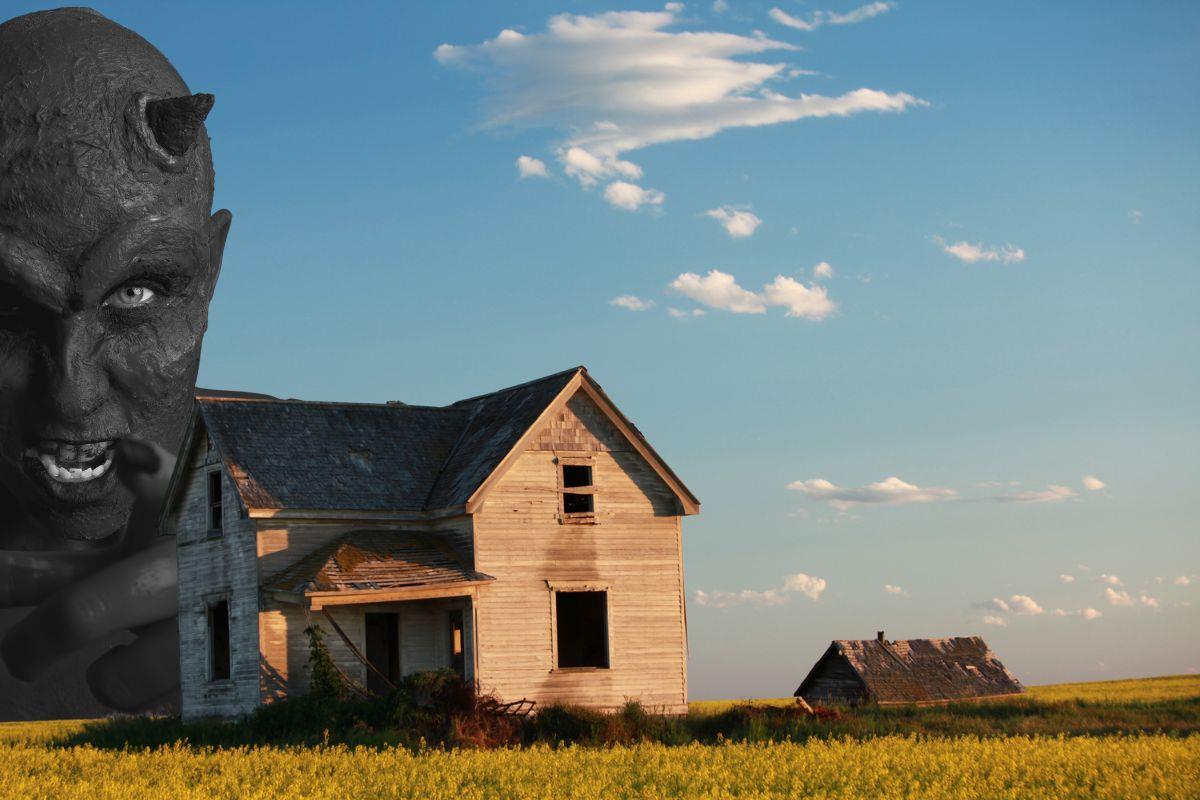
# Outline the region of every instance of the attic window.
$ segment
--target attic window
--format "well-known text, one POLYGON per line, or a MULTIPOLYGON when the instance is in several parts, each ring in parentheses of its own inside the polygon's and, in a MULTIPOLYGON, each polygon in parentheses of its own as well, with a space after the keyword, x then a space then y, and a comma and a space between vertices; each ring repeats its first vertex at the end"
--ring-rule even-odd
POLYGON ((208 529, 210 533, 220 533, 223 529, 222 479, 220 469, 207 472, 208 523, 208 529))
POLYGON ((589 519, 593 517, 595 509, 594 500, 593 470, 591 464, 583 463, 561 462, 560 467, 560 484, 562 488, 562 512, 564 520, 571 518, 577 519, 582 518, 589 519))

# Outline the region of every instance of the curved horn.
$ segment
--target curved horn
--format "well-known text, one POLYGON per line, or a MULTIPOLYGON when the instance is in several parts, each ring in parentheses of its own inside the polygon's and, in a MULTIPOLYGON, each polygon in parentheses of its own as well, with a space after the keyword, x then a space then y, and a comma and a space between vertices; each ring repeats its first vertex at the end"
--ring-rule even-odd
POLYGON ((194 142, 202 124, 213 106, 216 98, 211 94, 200 93, 195 95, 149 101, 145 104, 146 121, 158 145, 173 156, 183 156, 194 142))

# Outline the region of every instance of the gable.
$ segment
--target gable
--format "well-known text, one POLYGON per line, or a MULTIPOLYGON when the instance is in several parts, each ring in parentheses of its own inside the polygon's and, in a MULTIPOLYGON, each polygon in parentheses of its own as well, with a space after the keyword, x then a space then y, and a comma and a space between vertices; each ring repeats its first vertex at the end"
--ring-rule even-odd
POLYGON ((576 390, 575 394, 549 417, 531 437, 526 448, 531 450, 582 452, 635 452, 634 448, 592 399, 583 390, 576 390))

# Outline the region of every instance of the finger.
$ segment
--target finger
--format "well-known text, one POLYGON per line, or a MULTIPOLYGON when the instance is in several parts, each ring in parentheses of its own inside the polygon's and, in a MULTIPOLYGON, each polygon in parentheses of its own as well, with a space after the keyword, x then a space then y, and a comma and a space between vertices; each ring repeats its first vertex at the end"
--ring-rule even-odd
POLYGON ((177 610, 177 574, 174 539, 164 540, 56 593, 11 629, 0 646, 0 654, 12 675, 21 680, 31 680, 53 663, 90 642, 117 631, 149 624, 175 615, 177 610))
POLYGON ((135 495, 135 501, 125 535, 126 552, 135 552, 152 543, 158 532, 158 518, 177 458, 156 443, 134 437, 126 437, 116 441, 114 462, 118 477, 135 495))
POLYGON ((106 705, 117 710, 129 712, 138 711, 179 687, 179 637, 177 621, 173 618, 160 621, 143 629, 133 643, 114 647, 90 665, 87 671, 87 681, 95 697, 106 705))
POLYGON ((27 606, 39 603, 56 591, 114 562, 123 554, 117 546, 90 550, 68 551, 0 551, 0 608, 27 606))

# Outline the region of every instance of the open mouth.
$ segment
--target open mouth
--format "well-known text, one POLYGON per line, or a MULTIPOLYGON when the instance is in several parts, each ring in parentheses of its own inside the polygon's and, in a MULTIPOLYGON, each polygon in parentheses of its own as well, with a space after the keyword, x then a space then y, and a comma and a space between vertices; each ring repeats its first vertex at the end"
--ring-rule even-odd
POLYGON ((51 440, 43 440, 26 450, 25 456, 40 462, 48 475, 53 481, 61 483, 84 483, 96 480, 108 473, 112 465, 114 453, 112 440, 78 443, 74 443, 51 440))

